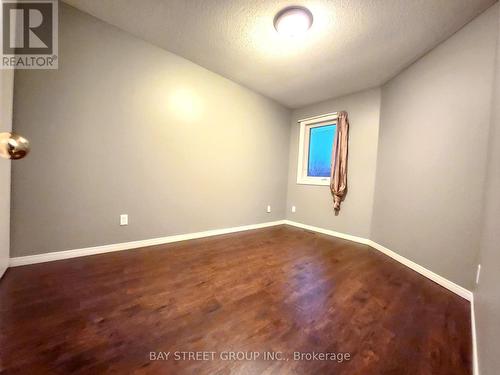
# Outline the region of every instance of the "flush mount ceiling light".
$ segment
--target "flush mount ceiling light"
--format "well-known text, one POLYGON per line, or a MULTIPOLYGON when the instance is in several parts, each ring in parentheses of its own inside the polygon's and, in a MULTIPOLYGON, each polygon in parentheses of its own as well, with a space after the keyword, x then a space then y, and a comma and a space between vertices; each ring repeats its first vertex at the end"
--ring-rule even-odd
POLYGON ((279 34, 291 37, 296 37, 306 33, 313 23, 313 14, 306 8, 298 6, 292 6, 283 9, 274 17, 274 26, 279 34))

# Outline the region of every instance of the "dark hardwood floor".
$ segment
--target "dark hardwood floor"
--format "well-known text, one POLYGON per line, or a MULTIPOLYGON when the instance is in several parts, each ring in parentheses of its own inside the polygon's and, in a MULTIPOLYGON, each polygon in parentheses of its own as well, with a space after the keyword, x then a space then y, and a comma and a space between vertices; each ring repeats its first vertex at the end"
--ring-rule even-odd
POLYGON ((0 373, 5 374, 279 374, 454 375, 471 374, 470 306, 468 302, 436 284, 369 247, 287 226, 269 228, 152 247, 8 269, 0 284, 0 373), (283 352, 281 360, 223 360, 228 352, 267 352, 283 352), (293 352, 349 353, 352 359, 342 361, 294 360, 293 352), (216 352, 213 360, 174 360, 174 352, 216 352), (150 352, 171 352, 168 360, 150 360, 150 352))

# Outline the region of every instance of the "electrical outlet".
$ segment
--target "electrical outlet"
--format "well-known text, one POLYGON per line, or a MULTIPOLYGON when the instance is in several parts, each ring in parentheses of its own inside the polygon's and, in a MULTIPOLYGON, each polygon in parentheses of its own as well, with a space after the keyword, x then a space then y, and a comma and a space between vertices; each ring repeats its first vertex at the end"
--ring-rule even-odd
POLYGON ((271 207, 269 204, 267 207, 267 213, 271 213, 271 207))
POLYGON ((480 263, 477 267, 476 280, 476 284, 479 284, 481 269, 481 265, 480 263))
POLYGON ((128 214, 121 214, 120 217, 120 226, 124 226, 128 225, 128 214))
POLYGON ((294 213, 296 212, 296 206, 292 206, 291 208, 291 212, 294 213))

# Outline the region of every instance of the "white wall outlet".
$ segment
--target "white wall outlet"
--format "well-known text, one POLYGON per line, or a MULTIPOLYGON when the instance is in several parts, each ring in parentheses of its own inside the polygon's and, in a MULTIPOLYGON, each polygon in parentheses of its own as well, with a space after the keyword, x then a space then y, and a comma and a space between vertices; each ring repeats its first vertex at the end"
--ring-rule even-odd
POLYGON ((476 284, 479 284, 481 269, 481 265, 480 263, 477 267, 476 280, 476 284))
POLYGON ((294 213, 296 212, 296 206, 292 206, 291 208, 291 212, 294 213))
POLYGON ((128 225, 128 214, 121 214, 120 217, 120 226, 124 226, 128 225))
POLYGON ((267 207, 267 213, 271 213, 271 207, 269 204, 267 207))

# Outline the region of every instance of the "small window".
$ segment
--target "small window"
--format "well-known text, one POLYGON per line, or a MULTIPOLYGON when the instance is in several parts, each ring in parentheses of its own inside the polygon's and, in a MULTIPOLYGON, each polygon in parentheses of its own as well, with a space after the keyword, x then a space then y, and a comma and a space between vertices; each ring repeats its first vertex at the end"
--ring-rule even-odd
POLYGON ((330 179, 332 160, 332 152, 337 123, 337 114, 330 114, 300 121, 299 153, 298 164, 297 184, 330 185, 330 179))

